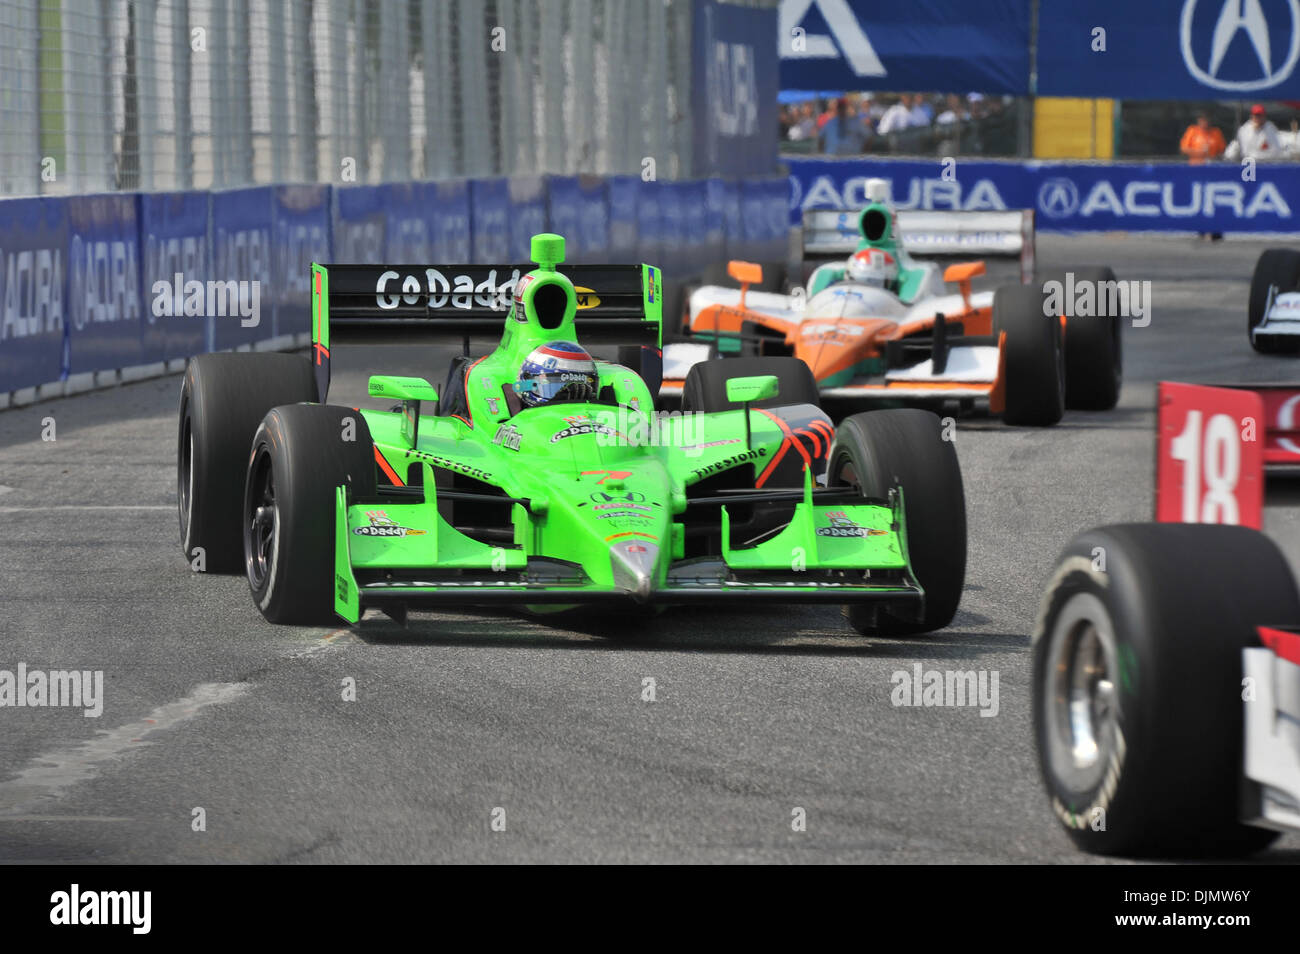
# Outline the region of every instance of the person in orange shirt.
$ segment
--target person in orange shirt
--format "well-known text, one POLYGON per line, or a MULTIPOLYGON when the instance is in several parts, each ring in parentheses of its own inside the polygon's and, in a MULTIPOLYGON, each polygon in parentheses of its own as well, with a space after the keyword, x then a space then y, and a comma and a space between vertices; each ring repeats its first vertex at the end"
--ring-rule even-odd
POLYGON ((1189 126, 1183 135, 1180 144, 1180 151, 1189 157, 1190 164, 1201 164, 1210 159, 1216 158, 1224 153, 1226 146, 1224 138, 1220 130, 1210 125, 1209 116, 1203 112, 1198 114, 1196 123, 1189 126))
MULTIPOLYGON (((1206 112, 1199 112, 1195 123, 1187 128, 1180 142, 1180 151, 1189 157, 1189 164, 1202 164, 1223 154, 1226 148, 1224 138, 1220 130, 1210 125, 1209 117, 1206 112)), ((1222 233, 1200 233, 1200 238, 1215 241, 1221 240, 1222 233)))

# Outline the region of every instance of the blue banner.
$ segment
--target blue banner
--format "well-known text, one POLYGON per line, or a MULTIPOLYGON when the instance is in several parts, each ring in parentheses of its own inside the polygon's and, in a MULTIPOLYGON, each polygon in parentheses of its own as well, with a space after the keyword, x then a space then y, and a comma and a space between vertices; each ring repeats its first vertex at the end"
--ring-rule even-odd
POLYGON ((1293 232, 1300 229, 1300 165, 1289 163, 1258 163, 1252 181, 1243 181, 1243 169, 1235 164, 1035 162, 958 160, 949 178, 939 160, 790 160, 790 222, 798 223, 805 208, 855 209, 864 205, 866 179, 876 176, 890 181, 894 204, 902 209, 1035 209, 1038 230, 1095 230, 1235 232, 1293 232))
POLYGON ((510 204, 509 220, 510 228, 510 253, 508 257, 510 262, 523 263, 530 261, 531 235, 548 231, 546 179, 540 176, 519 176, 510 179, 508 188, 510 204))
POLYGON ((471 261, 485 264, 509 262, 511 244, 508 218, 510 205, 507 180, 503 178, 470 181, 470 192, 472 236, 471 261))
POLYGON ((206 311, 213 327, 211 350, 226 350, 275 336, 274 313, 269 294, 272 283, 271 239, 272 227, 273 187, 266 186, 217 192, 212 196, 213 270, 207 289, 206 311))
POLYGON ((740 186, 740 213, 744 239, 741 244, 746 259, 760 263, 784 262, 787 257, 788 220, 781 210, 787 208, 789 185, 783 178, 770 178, 742 182, 740 186))
POLYGON ((142 295, 137 207, 138 197, 134 194, 105 194, 67 198, 69 264, 68 271, 67 313, 70 325, 70 374, 144 364, 143 336, 146 308, 142 295))
POLYGON ((572 262, 577 260, 581 253, 580 218, 580 194, 577 176, 546 176, 547 187, 548 219, 550 231, 565 237, 566 243, 566 260, 572 262))
POLYGON ((583 175, 578 177, 579 209, 578 231, 581 257, 572 260, 585 263, 602 263, 608 261, 609 219, 608 191, 605 178, 592 175, 583 175))
POLYGON ((693 28, 691 103, 693 126, 693 175, 702 176, 717 173, 735 175, 766 174, 776 170, 780 73, 774 53, 778 47, 777 16, 772 10, 696 0, 693 28))
POLYGON ((384 194, 380 186, 363 186, 334 187, 331 220, 331 261, 354 264, 375 264, 384 262, 385 223, 384 194))
POLYGON ((429 196, 430 186, 424 183, 407 182, 381 185, 384 232, 384 261, 392 264, 423 263, 432 262, 431 215, 429 196))
POLYGON ((66 375, 65 334, 68 227, 66 200, 59 198, 23 198, 0 200, 0 393, 55 381, 66 375))
POLYGON ((609 261, 615 263, 628 263, 640 261, 638 257, 638 233, 637 204, 640 180, 632 176, 614 176, 609 179, 608 189, 609 205, 609 261))
POLYGON ((458 264, 472 261, 472 238, 470 192, 468 180, 449 180, 430 184, 427 193, 433 218, 431 262, 458 264))
POLYGON ((685 205, 682 183, 663 181, 658 184, 660 245, 659 264, 663 270, 665 280, 684 278, 690 271, 692 263, 686 250, 688 238, 684 213, 685 205))
POLYGON ((637 184, 638 188, 637 203, 637 237, 638 261, 662 267, 661 250, 662 220, 660 210, 658 182, 641 180, 637 184))
POLYGON ((743 221, 740 200, 740 184, 733 180, 723 180, 722 195, 723 233, 724 251, 723 260, 743 258, 745 249, 743 221))
POLYGON ((1037 92, 1041 95, 1159 99, 1299 99, 1300 87, 1300 4, 1293 0, 1149 0, 1074 0, 1053 4, 1049 15, 1040 16, 1037 92))
POLYGON ((205 310, 195 310, 196 300, 192 297, 188 316, 185 307, 185 284, 192 281, 205 283, 212 275, 209 217, 211 200, 206 190, 170 193, 145 193, 140 196, 140 238, 142 254, 142 284, 145 300, 144 356, 146 361, 181 358, 203 351, 207 340, 207 322, 205 310))
MULTIPOLYGON (((311 263, 330 261, 330 187, 322 185, 281 185, 273 188, 271 265, 274 278, 269 289, 263 289, 262 304, 273 306, 273 327, 276 335, 309 333, 311 329, 311 263)), ((425 208, 424 189, 420 187, 419 208, 425 208)))
MULTIPOLYGON (((904 3, 875 0, 782 0, 780 11, 780 82, 782 89, 977 92, 1025 95, 1029 92, 1030 0, 910 0, 904 3)), ((1040 42, 1039 70, 1058 53, 1040 42)), ((1057 2, 1041 15, 1044 21, 1059 17, 1067 4, 1057 2)), ((1126 8, 1130 17, 1139 5, 1128 1, 1126 8)))

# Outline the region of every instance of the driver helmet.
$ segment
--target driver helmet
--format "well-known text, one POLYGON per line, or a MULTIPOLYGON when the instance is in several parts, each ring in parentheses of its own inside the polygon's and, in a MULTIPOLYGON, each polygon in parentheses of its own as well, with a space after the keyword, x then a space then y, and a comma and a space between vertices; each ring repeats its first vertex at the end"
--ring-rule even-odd
POLYGON ((848 261, 847 273, 850 280, 861 284, 884 288, 893 287, 897 282, 899 271, 895 257, 885 250, 876 248, 866 248, 855 253, 848 261))
POLYGON ((580 345, 568 341, 552 341, 535 348, 524 361, 513 387, 524 407, 537 407, 554 401, 577 402, 594 400, 599 390, 599 378, 594 360, 580 345))

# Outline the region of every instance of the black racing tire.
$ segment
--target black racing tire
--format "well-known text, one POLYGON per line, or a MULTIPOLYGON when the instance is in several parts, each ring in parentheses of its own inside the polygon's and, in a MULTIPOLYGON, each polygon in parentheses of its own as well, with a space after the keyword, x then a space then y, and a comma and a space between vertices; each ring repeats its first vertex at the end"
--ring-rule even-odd
POLYGON ((1232 526, 1129 523, 1085 531, 1065 547, 1041 602, 1033 640, 1033 721, 1041 771, 1054 812, 1078 848, 1099 854, 1141 856, 1214 856, 1243 854, 1266 847, 1277 833, 1240 824, 1237 810, 1243 767, 1242 648, 1257 645, 1256 625, 1300 623, 1300 596, 1285 560, 1271 540, 1254 530, 1232 526))
POLYGON ((243 496, 244 558, 250 589, 262 616, 274 623, 327 624, 334 620, 335 487, 348 484, 350 500, 376 495, 374 447, 364 416, 356 409, 326 405, 290 405, 270 410, 253 437, 243 496))
POLYGON ((1065 402, 1065 372, 1061 322, 1044 314, 1042 292, 1037 286, 1013 285, 995 290, 993 306, 993 334, 1006 333, 1005 356, 1005 406, 1003 416, 1006 423, 1018 426, 1052 426, 1063 417, 1065 402))
POLYGON ((774 374, 778 379, 779 392, 776 397, 753 402, 751 406, 757 408, 810 404, 820 407, 818 387, 810 369, 801 358, 770 356, 755 357, 718 358, 700 362, 691 367, 683 384, 682 411, 711 412, 739 409, 739 405, 729 402, 726 393, 726 381, 731 378, 774 374))
POLYGON ((956 613, 964 585, 967 550, 967 528, 962 476, 953 441, 945 438, 943 420, 926 410, 907 408, 870 411, 849 416, 839 424, 829 457, 828 486, 848 485, 868 496, 885 498, 893 486, 902 486, 904 499, 905 543, 914 575, 927 594, 922 619, 894 615, 874 604, 849 604, 843 610, 854 630, 863 635, 908 636, 932 632, 948 625, 956 613))
POLYGON ((1248 336, 1254 349, 1259 353, 1272 354, 1292 354, 1300 350, 1300 342, 1282 338, 1272 338, 1254 339, 1251 333, 1264 319, 1269 287, 1277 286, 1281 292, 1300 290, 1300 251, 1287 248, 1272 248, 1264 251, 1259 257, 1252 277, 1248 309, 1248 336))
MULTIPOLYGON (((1099 411, 1113 409, 1118 402, 1122 383, 1121 315, 1067 315, 1064 334, 1065 388, 1065 408, 1099 411)), ((1117 280, 1114 271, 1108 266, 1072 268, 1074 286, 1089 282, 1094 289, 1103 289, 1117 280)), ((1065 272, 1050 277, 1065 286, 1065 272)), ((1098 307, 1109 298, 1098 295, 1098 307)), ((1047 284, 1040 282, 1040 289, 1047 284)))
POLYGON ((316 400, 316 386, 309 358, 297 354, 216 353, 196 356, 188 362, 181 389, 177 453, 178 510, 183 550, 192 566, 199 565, 208 572, 237 572, 244 566, 240 518, 244 479, 252 438, 265 414, 275 406, 316 400), (202 550, 202 563, 196 562, 202 550))

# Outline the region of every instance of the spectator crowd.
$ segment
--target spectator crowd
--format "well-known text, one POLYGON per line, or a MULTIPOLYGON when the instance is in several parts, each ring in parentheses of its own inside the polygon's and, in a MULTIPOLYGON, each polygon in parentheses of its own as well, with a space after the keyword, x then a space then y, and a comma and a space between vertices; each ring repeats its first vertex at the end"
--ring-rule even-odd
POLYGON ((969 124, 1002 114, 1007 107, 1002 98, 973 93, 963 96, 955 94, 877 94, 862 92, 826 99, 812 99, 784 104, 780 111, 781 138, 789 144, 800 144, 805 151, 834 155, 850 155, 886 151, 907 151, 949 144, 969 124))

